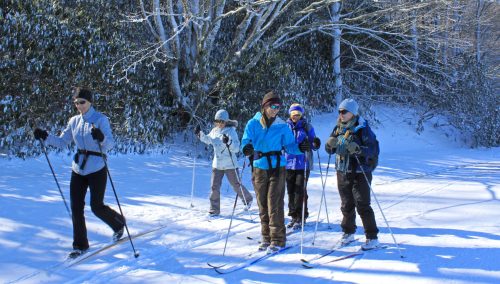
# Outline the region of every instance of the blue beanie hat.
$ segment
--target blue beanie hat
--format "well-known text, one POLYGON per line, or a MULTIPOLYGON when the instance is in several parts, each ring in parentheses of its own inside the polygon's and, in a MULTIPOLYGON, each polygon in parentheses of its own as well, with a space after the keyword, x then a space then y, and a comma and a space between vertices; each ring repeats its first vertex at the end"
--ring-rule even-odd
POLYGON ((299 104, 297 103, 295 103, 291 105, 289 109, 289 115, 292 116, 298 114, 301 116, 303 116, 304 112, 305 112, 303 107, 299 104))
POLYGON ((346 110, 350 112, 356 116, 358 115, 358 111, 359 107, 357 102, 353 99, 344 99, 340 104, 338 108, 339 112, 341 110, 346 110))

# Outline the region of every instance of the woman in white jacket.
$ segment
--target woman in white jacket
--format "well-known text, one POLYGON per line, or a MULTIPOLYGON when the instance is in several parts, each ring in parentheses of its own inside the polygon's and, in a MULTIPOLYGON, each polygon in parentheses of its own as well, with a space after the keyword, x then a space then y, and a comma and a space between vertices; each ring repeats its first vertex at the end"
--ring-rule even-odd
POLYGON ((240 142, 236 130, 238 122, 234 120, 230 120, 228 112, 222 109, 217 112, 215 116, 215 127, 206 135, 201 131, 197 134, 202 142, 213 146, 214 150, 214 157, 212 165, 211 187, 210 200, 210 208, 209 212, 210 216, 218 216, 220 213, 220 190, 223 176, 226 175, 229 182, 245 206, 245 211, 250 208, 253 198, 249 192, 240 181, 238 174, 236 154, 239 150, 240 146, 240 142))

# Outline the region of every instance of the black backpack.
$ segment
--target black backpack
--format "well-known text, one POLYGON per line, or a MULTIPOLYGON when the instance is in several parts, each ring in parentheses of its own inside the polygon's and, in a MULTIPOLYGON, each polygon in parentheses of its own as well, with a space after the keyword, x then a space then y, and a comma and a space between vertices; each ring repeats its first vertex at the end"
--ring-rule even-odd
MULTIPOLYGON (((370 167, 372 172, 373 171, 374 171, 378 165, 379 156, 380 152, 379 142, 377 138, 376 137, 375 133, 371 132, 373 133, 375 140, 375 145, 374 156, 367 159, 367 163, 370 167)), ((359 129, 362 130, 357 132, 359 136, 360 141, 363 142, 363 140, 361 136, 361 131, 363 131, 363 129, 359 129)))
POLYGON ((371 168, 372 171, 376 170, 375 169, 378 165, 379 156, 380 152, 379 142, 375 135, 375 152, 373 157, 372 158, 368 158, 368 164, 371 168))

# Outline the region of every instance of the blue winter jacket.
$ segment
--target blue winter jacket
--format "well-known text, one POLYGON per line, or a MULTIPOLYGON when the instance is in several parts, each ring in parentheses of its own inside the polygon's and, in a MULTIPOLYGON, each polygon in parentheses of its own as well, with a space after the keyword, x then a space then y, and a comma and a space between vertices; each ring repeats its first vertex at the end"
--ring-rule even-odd
MULTIPOLYGON (((287 124, 292 131, 294 135, 296 143, 300 144, 307 137, 312 149, 312 143, 315 136, 315 131, 311 124, 308 124, 305 119, 301 118, 296 124, 290 119, 287 120, 287 124)), ((293 170, 305 170, 305 160, 306 154, 302 153, 298 155, 286 153, 285 157, 287 161, 286 169, 293 170)), ((311 170, 313 162, 311 151, 308 154, 308 169, 311 170)))
MULTIPOLYGON (((69 144, 73 141, 75 142, 77 149, 96 152, 100 152, 98 142, 92 138, 91 134, 92 124, 103 132, 105 138, 101 144, 102 150, 105 153, 114 146, 114 141, 109 121, 107 117, 101 113, 96 111, 93 107, 90 107, 88 111, 83 115, 80 114, 72 117, 59 137, 51 134, 46 138, 46 144, 61 148, 69 144)), ((101 170, 105 165, 102 157, 100 156, 89 155, 83 171, 80 167, 83 160, 83 154, 79 154, 79 163, 73 161, 72 166, 72 170, 76 173, 82 175, 87 175, 101 170)))
MULTIPOLYGON (((286 152, 298 155, 302 153, 299 149, 292 132, 286 123, 281 118, 277 117, 268 129, 261 124, 262 112, 257 112, 252 119, 249 120, 246 125, 241 144, 241 150, 248 144, 252 144, 255 151, 264 153, 285 150, 286 152)), ((265 157, 253 160, 253 166, 257 168, 266 170, 270 169, 267 158, 265 157)), ((279 167, 284 167, 286 164, 286 158, 281 154, 279 163, 279 167)), ((275 154, 271 156, 272 168, 276 168, 277 163, 275 154)))

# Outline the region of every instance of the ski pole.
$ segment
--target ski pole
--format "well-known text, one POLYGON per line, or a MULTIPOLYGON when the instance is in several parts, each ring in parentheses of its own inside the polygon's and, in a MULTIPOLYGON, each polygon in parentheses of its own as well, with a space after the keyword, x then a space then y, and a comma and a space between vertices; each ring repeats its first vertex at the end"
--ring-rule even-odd
POLYGON ((44 143, 42 139, 40 139, 39 142, 41 143, 42 149, 46 158, 47 161, 50 168, 55 181, 61 196, 68 213, 69 216, 72 220, 72 215, 70 211, 64 196, 60 186, 57 179, 54 171, 50 161, 48 157, 46 149, 44 143))
MULTIPOLYGON (((100 153, 106 168, 107 173, 110 180, 110 183, 112 187, 119 209, 121 215, 124 221, 124 225, 130 242, 134 253, 134 257, 137 258, 139 257, 139 252, 137 252, 134 246, 131 236, 129 232, 128 226, 121 207, 112 179, 107 163, 106 158, 102 150, 102 148, 101 144, 97 141, 96 141, 99 147, 100 153)), ((93 123, 91 128, 95 128, 93 123)))
POLYGON ((357 155, 354 155, 361 170, 369 187, 372 194, 377 204, 389 231, 396 246, 399 252, 401 258, 404 258, 398 243, 397 242, 390 226, 387 220, 373 189, 372 190, 371 184, 363 168, 357 155))
MULTIPOLYGON (((319 222, 320 215, 322 207, 323 201, 324 200, 326 206, 326 200, 324 192, 325 192, 326 182, 328 175, 329 168, 331 159, 331 154, 329 154, 329 156, 325 176, 324 183, 322 179, 322 185, 323 189, 321 190, 323 191, 321 197, 320 206, 318 212, 317 220, 313 236, 312 245, 314 245, 316 235, 319 222)), ((321 163, 319 166, 320 168, 320 173, 321 171, 321 163)), ((319 157, 319 152, 318 155, 319 157)))
MULTIPOLYGON (((300 249, 302 255, 303 253, 303 237, 305 220, 305 216, 306 198, 306 194, 308 178, 308 173, 307 175, 309 161, 308 156, 310 155, 310 151, 307 151, 304 155, 304 161, 305 159, 304 166, 304 184, 303 189, 301 217, 302 222, 301 227, 301 242, 300 249)), ((307 137, 306 136, 306 141, 308 141, 307 137)))
MULTIPOLYGON (((240 192, 242 196, 245 206, 248 206, 248 203, 244 194, 243 189, 242 183, 242 179, 239 175, 239 173, 236 166, 230 150, 229 147, 230 146, 226 143, 227 150, 232 162, 232 164, 235 169, 235 173, 237 177, 237 180, 239 184, 240 192)), ((252 222, 254 221, 251 214, 250 210, 247 210, 249 217, 252 222)), ((242 173, 245 166, 246 160, 247 159, 245 159, 242 171, 242 173)))
POLYGON ((327 206, 326 191, 325 189, 326 187, 327 174, 326 172, 325 179, 323 182, 323 178, 321 165, 319 151, 317 151, 318 161, 319 164, 320 174, 322 185, 322 197, 324 201, 326 217, 327 218, 328 228, 331 228, 331 225, 329 219, 329 215, 327 206))
POLYGON ((193 202, 194 190, 195 182, 195 178, 196 160, 198 144, 198 141, 196 141, 195 146, 195 150, 193 160, 192 180, 191 198, 190 199, 190 207, 192 208, 194 207, 193 202))
MULTIPOLYGON (((232 225, 233 220, 238 198, 238 194, 236 194, 235 200, 234 202, 231 216, 227 234, 226 233, 226 238, 224 247, 223 252, 223 257, 225 255, 226 247, 227 247, 228 239, 232 225)), ((246 162, 246 158, 244 164, 244 166, 243 164, 241 175, 243 174, 243 171, 245 167, 246 162)), ((250 212, 248 213, 249 215, 252 222, 253 220, 250 212)), ((239 179, 240 185, 240 189, 242 190, 241 185, 241 179, 239 179)), ((238 174, 237 169, 235 168, 236 173, 238 177, 238 174)), ((231 160, 233 161, 233 165, 234 167, 234 162, 231 156, 231 160)), ((243 193, 243 191, 242 194, 244 197, 243 193)))
POLYGON ((234 215, 237 202, 238 198, 238 197, 237 193, 234 202, 231 216, 227 234, 226 235, 225 246, 224 244, 223 254, 222 254, 224 257, 226 249, 227 245, 228 239, 232 225, 234 215))

